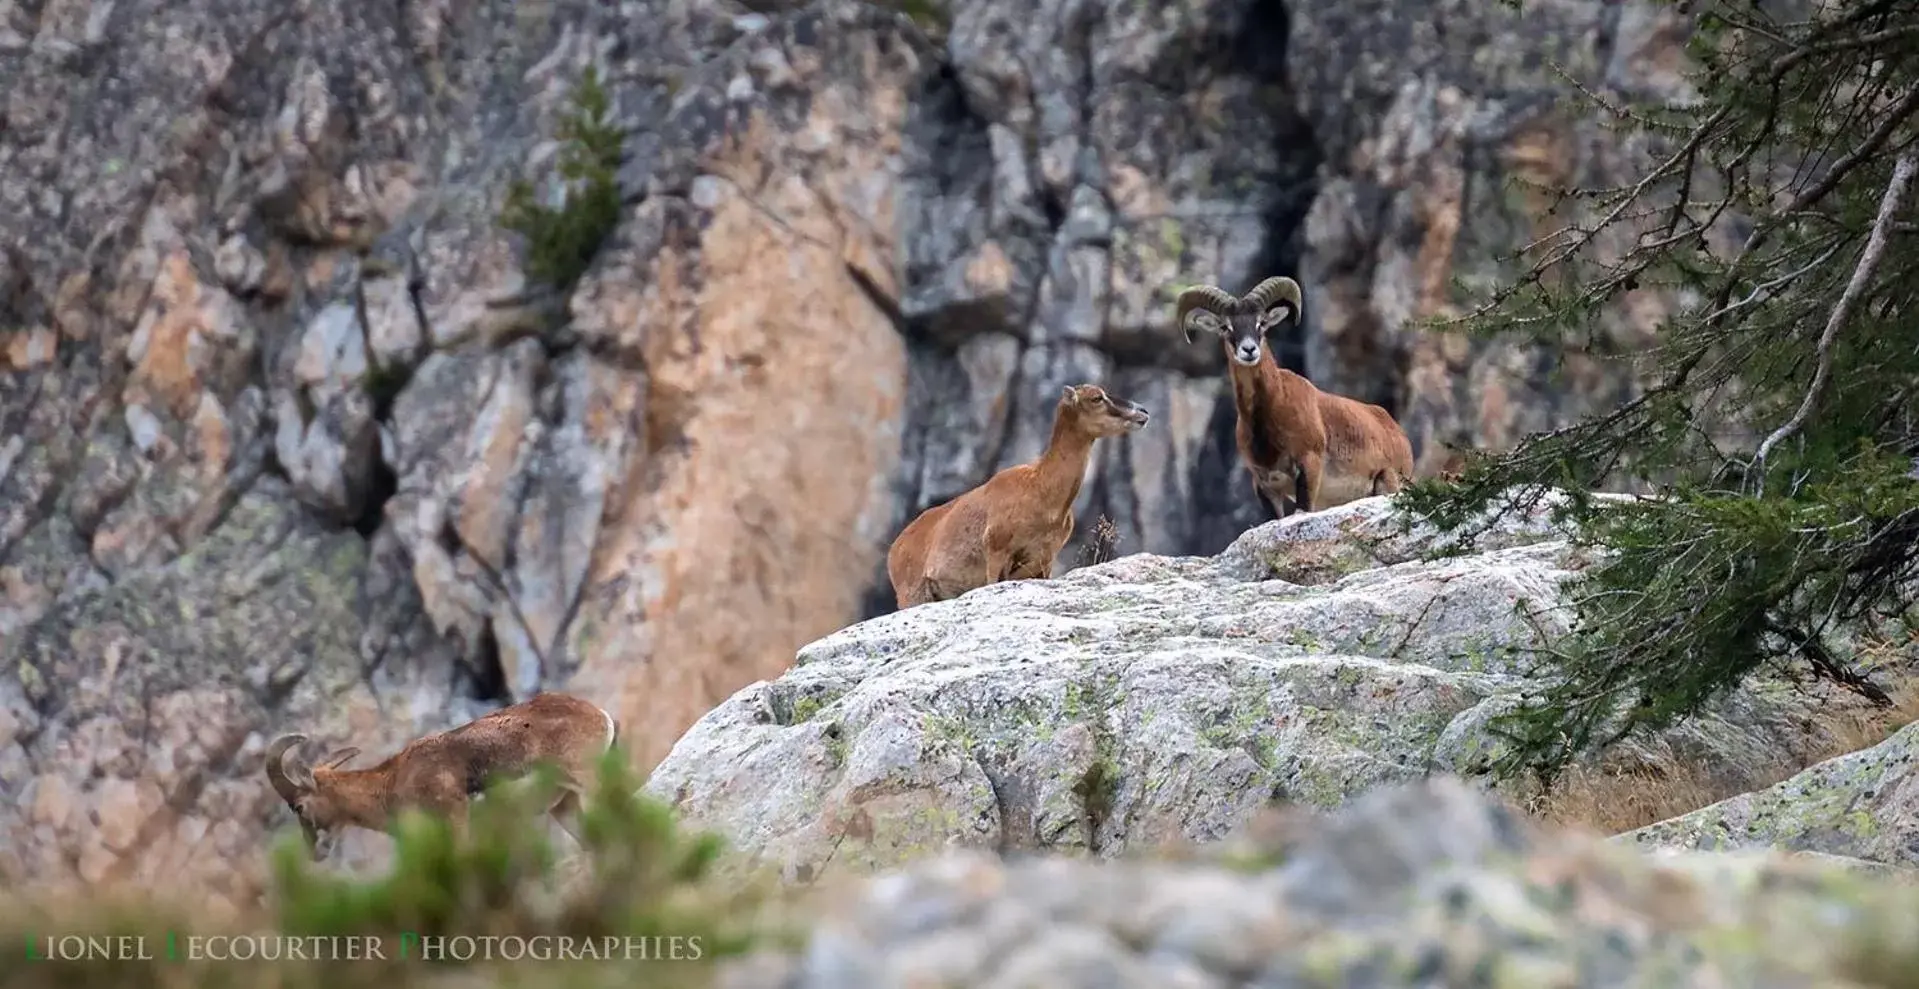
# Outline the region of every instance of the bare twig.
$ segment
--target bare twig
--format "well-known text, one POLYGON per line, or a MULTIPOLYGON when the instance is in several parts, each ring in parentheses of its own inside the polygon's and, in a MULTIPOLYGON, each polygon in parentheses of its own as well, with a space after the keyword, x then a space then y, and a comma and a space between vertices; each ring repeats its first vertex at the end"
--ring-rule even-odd
POLYGON ((1095 565, 1110 561, 1115 557, 1115 548, 1119 541, 1119 532, 1115 523, 1102 513, 1093 526, 1088 543, 1082 547, 1082 558, 1086 564, 1095 565))
POLYGON ((1880 707, 1889 707, 1892 703, 1891 697, 1867 675, 1852 668, 1831 653, 1822 642, 1800 630, 1780 623, 1768 621, 1767 630, 1787 641, 1807 660, 1816 676, 1828 679, 1846 689, 1863 696, 1880 707))
POLYGON ((1822 266, 1844 246, 1843 242, 1833 246, 1805 266, 1757 285, 1746 297, 1715 310, 1702 318, 1708 321, 1717 320, 1753 303, 1768 301, 1774 296, 1774 290, 1782 286, 1797 282, 1800 277, 1822 266))
POLYGON ((1841 328, 1881 262, 1888 239, 1888 229, 1915 171, 1916 161, 1912 153, 1908 152, 1897 159, 1866 245, 1847 285, 1831 314, 1817 344, 1817 363, 1813 379, 1802 402, 1789 420, 1765 438, 1755 454, 1750 473, 1763 491, 1765 462, 1772 449, 1803 427, 1822 395, 1831 374, 1831 349, 1841 328))

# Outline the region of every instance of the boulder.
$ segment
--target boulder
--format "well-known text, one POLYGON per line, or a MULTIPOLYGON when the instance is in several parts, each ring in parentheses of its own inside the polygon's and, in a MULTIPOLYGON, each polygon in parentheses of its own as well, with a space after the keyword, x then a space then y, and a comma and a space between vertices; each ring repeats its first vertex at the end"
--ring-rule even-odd
POLYGON ((1686 814, 1620 835, 1617 840, 1647 847, 1713 850, 1776 848, 1865 862, 1881 868, 1919 869, 1919 783, 1912 771, 1919 734, 1919 724, 1912 724, 1871 747, 1820 762, 1772 786, 1737 795, 1686 814))
MULTIPOLYGON (((697 722, 653 773, 647 790, 673 802, 690 822, 714 828, 790 878, 809 879, 830 868, 894 866, 951 844, 994 849, 1076 849, 1099 854, 1222 837, 1271 801, 1329 809, 1373 786, 1439 772, 1476 773, 1498 749, 1486 723, 1538 682, 1527 653, 1566 634, 1570 617, 1561 586, 1590 560, 1555 528, 1552 498, 1528 511, 1506 513, 1470 553, 1422 524, 1411 524, 1383 496, 1258 527, 1214 558, 1132 555, 1051 580, 1002 583, 858 624, 802 648, 788 673, 743 689, 697 722)), ((1630 744, 1616 755, 1655 768, 1705 767, 1711 786, 1730 794, 1805 764, 1822 740, 1808 722, 1820 699, 1759 680, 1662 736, 1630 744)))
POLYGON ((1919 902, 1919 890, 1862 876, 1846 867, 1781 855, 1648 855, 1582 834, 1534 827, 1520 812, 1455 779, 1438 778, 1371 792, 1256 867, 1212 861, 1170 862, 1132 858, 1103 864, 1052 856, 1004 860, 976 850, 957 850, 846 889, 818 912, 818 925, 797 953, 768 952, 731 967, 720 983, 730 989, 827 989, 856 985, 1127 987, 1403 987, 1453 985, 1592 987, 1693 985, 1870 987, 1915 957, 1909 913, 1919 902))

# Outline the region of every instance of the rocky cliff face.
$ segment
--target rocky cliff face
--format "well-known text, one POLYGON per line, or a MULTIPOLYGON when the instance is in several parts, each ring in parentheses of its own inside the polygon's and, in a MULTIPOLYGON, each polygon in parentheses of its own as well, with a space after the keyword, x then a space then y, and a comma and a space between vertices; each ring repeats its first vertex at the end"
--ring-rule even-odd
MULTIPOLYGON (((1116 520, 1122 552, 1213 553, 1261 517, 1234 457, 1217 348, 1182 342, 1163 316, 1174 284, 1203 279, 1238 289, 1272 271, 1300 272, 1309 292, 1307 329, 1281 349, 1290 363, 1398 412, 1428 467, 1446 440, 1494 446, 1631 387, 1589 363, 1558 379, 1549 354, 1421 340, 1404 321, 1445 307, 1444 275, 1483 275, 1532 216, 1500 183, 1508 173, 1604 176, 1622 159, 1589 122, 1549 114, 1554 56, 1593 83, 1666 94, 1678 40, 1638 5, 1569 1, 1518 17, 1476 6, 1207 0, 1185 5, 967 0, 895 10, 844 0, 799 5, 670 0, 362 4, 29 0, 0 4, 0 735, 0 845, 5 875, 44 879, 224 873, 281 815, 259 777, 258 754, 273 733, 298 728, 374 752, 539 688, 564 686, 610 705, 647 765, 719 699, 786 666, 799 646, 889 605, 877 579, 884 543, 915 512, 1038 450, 1060 385, 1096 379, 1156 411, 1151 429, 1101 450, 1078 512, 1116 520), (584 280, 562 301, 529 296, 515 242, 495 222, 508 180, 525 176, 556 196, 554 126, 570 86, 588 64, 600 68, 627 136, 621 219, 584 280)), ((1627 345, 1650 308, 1625 311, 1609 345, 1627 345)))

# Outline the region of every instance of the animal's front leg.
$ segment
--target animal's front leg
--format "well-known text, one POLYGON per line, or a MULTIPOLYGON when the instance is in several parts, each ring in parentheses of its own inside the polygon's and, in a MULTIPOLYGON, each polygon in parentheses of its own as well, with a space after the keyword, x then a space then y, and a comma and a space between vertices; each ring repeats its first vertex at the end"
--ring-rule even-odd
POLYGON ((1254 476, 1252 480, 1256 500, 1270 506, 1277 518, 1282 519, 1286 518, 1292 503, 1282 493, 1267 486, 1258 476, 1254 476))
POLYGON ((1308 454, 1298 459, 1295 477, 1295 496, 1298 509, 1303 512, 1312 512, 1319 501, 1320 486, 1323 478, 1323 457, 1319 454, 1308 454))
POLYGON ((476 794, 484 792, 478 781, 481 777, 451 769, 445 769, 423 784, 422 789, 407 805, 431 817, 445 822, 456 847, 464 847, 470 834, 470 805, 476 794))
POLYGON ((442 811, 441 818, 447 822, 454 848, 465 848, 471 832, 469 818, 469 805, 467 801, 461 801, 442 811))
POLYGON ((1005 579, 1012 580, 1041 579, 1050 579, 1053 571, 1053 563, 1051 558, 1042 559, 1039 555, 1019 557, 1009 571, 1005 579))
POLYGON ((986 583, 1000 582, 1008 578, 1013 561, 1013 549, 1011 532, 1002 527, 996 527, 989 525, 984 534, 984 547, 986 583))
POLYGON ((900 600, 901 609, 942 600, 948 596, 935 578, 929 576, 921 579, 908 595, 900 600))
POLYGON ((581 814, 582 799, 579 790, 569 785, 564 787, 561 796, 551 809, 549 813, 558 824, 582 848, 586 848, 579 822, 581 814))
POLYGON ((1070 542, 1075 527, 1072 515, 1068 512, 1049 538, 1026 546, 1018 553, 1012 572, 1012 579, 1050 579, 1053 574, 1057 558, 1070 542))

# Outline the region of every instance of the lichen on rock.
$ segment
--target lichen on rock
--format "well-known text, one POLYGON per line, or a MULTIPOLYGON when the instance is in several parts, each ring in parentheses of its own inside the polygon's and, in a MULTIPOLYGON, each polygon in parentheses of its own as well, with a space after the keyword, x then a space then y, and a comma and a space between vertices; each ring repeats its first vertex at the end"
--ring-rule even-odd
POLYGON ((1915 822, 1912 774, 1913 746, 1919 739, 1919 725, 1908 725, 1871 747, 1825 760, 1766 788, 1740 794, 1692 812, 1630 832, 1617 839, 1647 847, 1710 850, 1741 850, 1775 848, 1843 857, 1903 869, 1919 869, 1919 822, 1915 822))
MULTIPOLYGON (((812 877, 833 867, 890 865, 950 844, 981 848, 1074 850, 1106 856, 1181 841, 1215 841, 1274 801, 1330 810, 1375 785, 1443 772, 1475 773, 1500 744, 1488 724, 1536 680, 1527 656, 1565 634, 1571 617, 1560 594, 1575 550, 1552 518, 1552 500, 1500 521, 1475 552, 1459 554, 1443 534, 1403 519, 1383 496, 1261 526, 1216 558, 1125 557, 1048 581, 1004 583, 852 626, 801 649, 787 674, 743 689, 689 729, 647 783, 691 821, 716 829, 791 877, 812 877), (1328 582, 1300 584, 1281 577, 1330 554, 1361 568, 1328 582)), ((1721 787, 1753 786, 1815 744, 1795 723, 1817 702, 1759 679, 1693 721, 1658 738, 1627 743, 1620 753, 1652 766, 1703 763, 1721 787)))
MULTIPOLYGON (((262 872, 232 864, 254 860, 261 834, 291 820, 260 776, 260 753, 279 730, 305 730, 321 743, 391 746, 457 710, 445 674, 397 663, 369 670, 360 658, 366 549, 357 534, 326 529, 304 514, 283 487, 264 485, 242 496, 210 536, 167 565, 129 575, 112 585, 71 591, 0 651, 0 794, 22 812, 5 820, 1 873, 52 887, 120 881, 198 883, 233 906, 250 905, 262 872), (439 700, 410 711, 382 710, 376 686, 439 700)), ((378 844, 358 840, 346 857, 363 865, 377 861, 378 844)))

